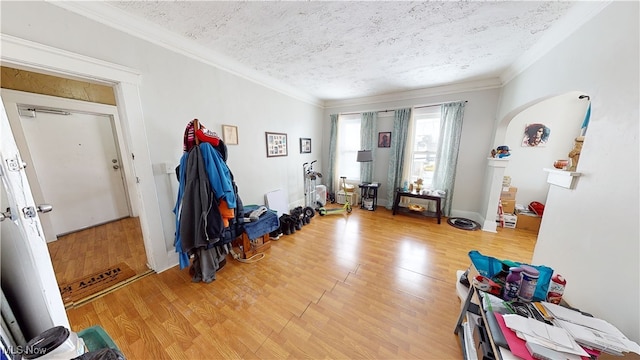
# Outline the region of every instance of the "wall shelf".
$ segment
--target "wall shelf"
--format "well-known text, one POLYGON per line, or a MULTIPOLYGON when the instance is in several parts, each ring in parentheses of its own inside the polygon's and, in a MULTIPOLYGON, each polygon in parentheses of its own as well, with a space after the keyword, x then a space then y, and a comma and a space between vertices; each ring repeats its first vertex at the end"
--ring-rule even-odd
POLYGON ((488 165, 492 167, 506 168, 508 164, 509 160, 509 158, 508 157, 502 158, 493 158, 489 157, 488 160, 488 165))
POLYGON ((577 178, 581 176, 582 173, 563 170, 553 168, 543 168, 544 171, 548 172, 547 182, 550 184, 569 189, 573 189, 575 187, 577 178))

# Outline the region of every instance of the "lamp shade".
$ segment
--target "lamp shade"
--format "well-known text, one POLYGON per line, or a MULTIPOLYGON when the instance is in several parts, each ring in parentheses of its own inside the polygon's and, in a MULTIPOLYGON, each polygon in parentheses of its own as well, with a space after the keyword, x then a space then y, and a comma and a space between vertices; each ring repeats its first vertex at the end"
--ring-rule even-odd
POLYGON ((357 152, 357 162, 369 162, 373 161, 372 155, 372 151, 370 150, 362 150, 357 152))

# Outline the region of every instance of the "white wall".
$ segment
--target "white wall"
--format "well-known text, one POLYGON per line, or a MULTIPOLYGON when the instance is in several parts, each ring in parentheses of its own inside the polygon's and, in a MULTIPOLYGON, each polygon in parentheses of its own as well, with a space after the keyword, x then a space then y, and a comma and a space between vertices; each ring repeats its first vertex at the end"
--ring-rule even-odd
MULTIPOLYGON (((324 116, 324 147, 328 148, 329 114, 354 112, 377 111, 407 107, 436 104, 454 101, 467 100, 465 111, 454 193, 452 205, 452 216, 467 216, 478 220, 481 207, 483 177, 485 172, 486 160, 490 153, 495 121, 495 115, 500 90, 494 87, 481 90, 449 92, 442 95, 436 95, 439 89, 431 89, 434 95, 407 96, 403 99, 389 100, 385 97, 365 98, 340 102, 338 101, 328 104, 324 116)), ((388 186, 387 180, 389 153, 389 148, 375 148, 374 180, 382 184, 378 194, 379 205, 388 205, 394 200, 387 195, 388 186)), ((377 132, 393 130, 393 112, 379 115, 377 132)), ((323 154, 327 165, 327 154, 323 154)), ((394 94, 399 98, 403 94, 394 94)))
POLYGON ((639 152, 639 40, 639 4, 635 2, 613 2, 594 18, 504 87, 498 120, 513 110, 536 99, 575 90, 584 91, 592 99, 592 115, 577 171, 583 173, 574 191, 552 186, 549 191, 543 220, 533 258, 533 263, 549 265, 568 279, 564 297, 568 302, 616 325, 632 340, 640 342, 640 311, 639 152))
POLYGON ((507 128, 504 144, 509 145, 511 154, 505 175, 511 177, 513 186, 518 187, 516 202, 525 206, 534 200, 545 204, 549 186, 546 181, 547 173, 541 169, 546 168, 553 168, 554 161, 560 159, 568 159, 568 153, 572 150, 575 138, 580 134, 580 130, 585 114, 588 103, 587 99, 579 99, 580 92, 569 92, 569 93, 550 98, 525 110, 512 119, 507 128), (542 123, 551 130, 548 142, 542 147, 521 147, 526 124, 542 123))
POLYGON ((293 205, 304 201, 302 170, 302 163, 316 159, 320 160, 322 125, 322 110, 317 106, 292 98, 243 78, 152 44, 44 2, 2 2, 1 31, 6 34, 136 69, 142 73, 140 93, 149 148, 163 222, 164 241, 168 250, 173 249, 174 233, 174 218, 172 212, 175 201, 175 175, 166 173, 166 168, 174 169, 182 153, 182 138, 186 124, 196 117, 207 127, 221 134, 221 124, 237 125, 239 133, 239 145, 230 145, 228 164, 236 179, 244 204, 264 204, 264 193, 279 188, 289 191, 289 198, 293 205), (288 133, 288 157, 266 158, 265 131, 288 133), (301 137, 312 138, 312 154, 299 154, 299 141, 301 137))

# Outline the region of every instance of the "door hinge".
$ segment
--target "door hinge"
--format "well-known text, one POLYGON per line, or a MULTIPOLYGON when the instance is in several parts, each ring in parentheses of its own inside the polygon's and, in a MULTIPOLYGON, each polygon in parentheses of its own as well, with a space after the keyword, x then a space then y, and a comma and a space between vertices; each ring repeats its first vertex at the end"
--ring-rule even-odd
POLYGON ((135 160, 135 154, 133 153, 131 154, 132 160, 135 160))

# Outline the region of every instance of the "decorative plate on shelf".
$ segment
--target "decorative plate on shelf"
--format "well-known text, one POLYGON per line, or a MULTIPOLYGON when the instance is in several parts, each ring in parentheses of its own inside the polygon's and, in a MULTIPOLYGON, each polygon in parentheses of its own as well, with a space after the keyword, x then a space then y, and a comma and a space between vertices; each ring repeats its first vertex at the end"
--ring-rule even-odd
POLYGON ((420 212, 424 211, 426 209, 422 206, 417 204, 412 204, 408 206, 409 210, 413 211, 420 212))

